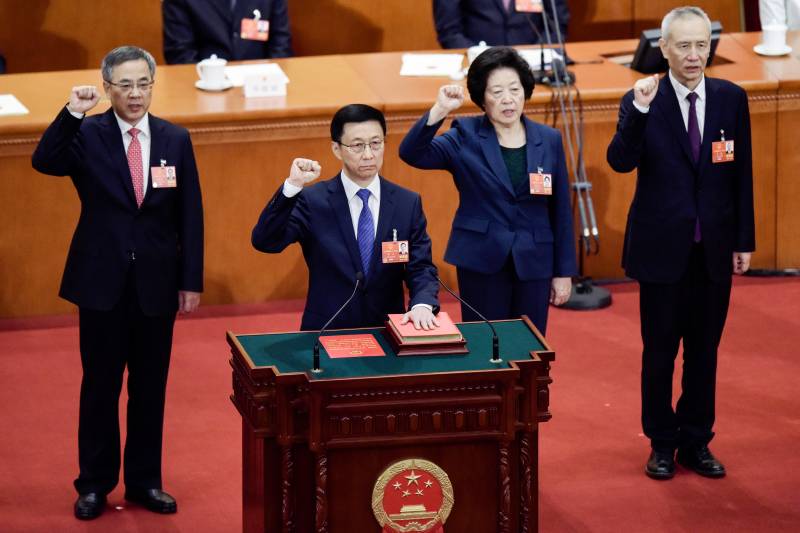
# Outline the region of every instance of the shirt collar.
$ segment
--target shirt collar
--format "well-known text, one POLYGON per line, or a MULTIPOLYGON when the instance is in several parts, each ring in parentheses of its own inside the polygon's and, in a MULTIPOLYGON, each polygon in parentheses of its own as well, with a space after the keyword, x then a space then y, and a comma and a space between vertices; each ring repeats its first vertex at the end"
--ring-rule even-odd
POLYGON ((705 101, 706 94, 705 87, 705 79, 704 74, 699 83, 692 92, 686 86, 680 83, 674 76, 671 69, 670 69, 668 74, 670 83, 671 83, 674 90, 679 101, 685 100, 689 93, 693 92, 697 94, 700 101, 705 101))
MULTIPOLYGON (((348 177, 344 169, 341 170, 341 179, 348 202, 352 200, 353 198, 362 187, 355 183, 352 179, 348 177)), ((377 200, 380 201, 380 182, 377 173, 370 184, 366 187, 377 200)))
POLYGON ((127 134, 129 130, 135 127, 140 131, 140 135, 149 138, 150 136, 149 117, 149 113, 145 113, 141 120, 134 126, 121 119, 118 114, 114 110, 114 115, 117 121, 119 127, 123 135, 127 134))

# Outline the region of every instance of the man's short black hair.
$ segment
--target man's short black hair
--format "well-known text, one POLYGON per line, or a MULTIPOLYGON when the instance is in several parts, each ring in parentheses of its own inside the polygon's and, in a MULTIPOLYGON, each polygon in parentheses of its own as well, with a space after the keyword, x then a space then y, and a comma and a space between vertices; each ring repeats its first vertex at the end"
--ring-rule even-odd
POLYGON ((526 101, 532 96, 535 83, 534 76, 528 63, 515 49, 508 47, 492 47, 481 53, 472 63, 467 74, 467 87, 472 101, 482 109, 484 109, 484 100, 487 82, 488 78, 493 71, 499 68, 511 68, 518 73, 526 101))
POLYGON ((382 129, 385 137, 387 131, 385 117, 381 111, 368 105, 362 104, 350 104, 339 109, 334 115, 332 119, 330 128, 331 138, 334 142, 341 142, 343 130, 346 123, 360 123, 374 120, 380 123, 382 129))

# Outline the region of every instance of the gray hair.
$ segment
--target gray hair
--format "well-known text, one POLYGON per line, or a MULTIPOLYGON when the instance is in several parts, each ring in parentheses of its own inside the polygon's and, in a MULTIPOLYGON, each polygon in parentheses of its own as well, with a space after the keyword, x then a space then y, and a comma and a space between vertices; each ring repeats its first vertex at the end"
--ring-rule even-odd
POLYGON ((109 52, 103 59, 101 65, 101 72, 103 80, 111 82, 113 68, 128 61, 145 60, 148 66, 151 78, 154 78, 156 65, 154 57, 147 51, 141 48, 134 46, 127 45, 118 47, 109 52))
POLYGON ((669 31, 670 27, 675 20, 691 16, 702 18, 708 28, 710 35, 711 31, 711 22, 707 14, 700 7, 692 6, 681 7, 675 8, 665 15, 661 24, 661 38, 665 41, 669 41, 669 31))

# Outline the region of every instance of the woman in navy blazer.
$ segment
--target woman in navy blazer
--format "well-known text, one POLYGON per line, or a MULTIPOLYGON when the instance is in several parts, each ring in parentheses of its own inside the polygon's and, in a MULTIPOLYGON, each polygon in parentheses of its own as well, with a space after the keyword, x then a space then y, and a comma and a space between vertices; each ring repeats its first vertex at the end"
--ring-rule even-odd
MULTIPOLYGON (((534 78, 526 61, 511 47, 494 47, 477 57, 469 69, 467 85, 472 101, 486 112, 483 116, 454 119, 450 130, 436 138, 436 133, 447 115, 462 105, 465 93, 460 85, 447 85, 440 88, 435 105, 411 128, 400 146, 400 157, 407 163, 420 169, 446 169, 452 174, 460 196, 444 260, 456 266, 461 296, 489 319, 507 319, 526 314, 543 333, 546 329, 548 304, 562 305, 570 296, 571 277, 577 273, 567 172, 561 137, 557 130, 533 122, 523 116, 524 103, 533 93, 534 78), (551 175, 550 195, 531 193, 533 182, 544 185, 545 175, 551 175)), ((478 316, 462 305, 462 320, 478 320, 478 316)))

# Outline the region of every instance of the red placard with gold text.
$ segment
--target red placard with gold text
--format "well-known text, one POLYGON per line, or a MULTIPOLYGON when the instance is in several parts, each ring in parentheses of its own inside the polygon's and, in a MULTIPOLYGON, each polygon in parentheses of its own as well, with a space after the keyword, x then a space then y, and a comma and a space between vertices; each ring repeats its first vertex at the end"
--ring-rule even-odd
POLYGON ((385 353, 372 334, 352 334, 350 335, 343 335, 327 336, 321 337, 320 341, 330 358, 366 357, 371 356, 385 356, 385 353))

